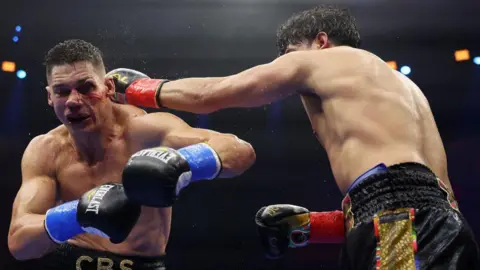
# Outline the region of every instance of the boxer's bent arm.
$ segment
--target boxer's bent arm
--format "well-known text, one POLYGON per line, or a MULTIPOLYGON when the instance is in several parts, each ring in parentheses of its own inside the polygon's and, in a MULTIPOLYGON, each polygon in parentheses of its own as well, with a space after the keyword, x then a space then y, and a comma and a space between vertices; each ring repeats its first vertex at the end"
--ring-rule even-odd
POLYGON ((175 149, 179 149, 191 145, 201 143, 207 143, 217 154, 223 167, 218 177, 223 178, 233 177, 241 174, 253 165, 256 159, 255 151, 251 145, 234 135, 215 132, 210 130, 194 128, 190 126, 181 119, 173 114, 163 113, 153 113, 134 119, 135 124, 131 126, 135 129, 134 133, 137 138, 148 143, 149 147, 161 145, 175 149))
POLYGON ((270 103, 296 93, 305 94, 313 94, 322 97, 331 95, 339 89, 343 90, 352 88, 352 84, 358 84, 357 78, 365 74, 365 67, 369 67, 372 57, 364 57, 367 55, 364 51, 347 47, 341 47, 322 50, 293 52, 280 57, 270 63, 254 67, 234 75, 226 77, 200 78, 192 78, 182 79, 165 83, 159 91, 159 106, 196 113, 208 113, 225 108, 242 107, 255 107, 270 103))
POLYGON ((204 129, 193 128, 189 126, 172 129, 167 134, 164 140, 163 145, 177 149, 199 143, 207 143, 217 154, 220 160, 222 168, 217 178, 228 178, 238 176, 252 166, 256 159, 256 156, 252 146, 248 143, 240 139, 236 135, 220 133, 204 129))
POLYGON ((26 149, 22 161, 22 184, 18 192, 13 205, 12 216, 8 237, 8 246, 11 253, 17 260, 24 260, 38 258, 44 255, 54 249, 56 245, 49 237, 44 227, 45 214, 48 209, 55 206, 56 196, 56 184, 51 174, 51 160, 46 158, 44 154, 45 152, 44 138, 35 138, 26 149))

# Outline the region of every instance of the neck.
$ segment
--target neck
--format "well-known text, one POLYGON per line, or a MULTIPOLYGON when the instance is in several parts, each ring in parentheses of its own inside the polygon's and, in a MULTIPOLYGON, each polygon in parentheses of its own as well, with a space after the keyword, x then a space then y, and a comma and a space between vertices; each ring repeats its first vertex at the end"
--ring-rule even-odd
POLYGON ((112 109, 110 115, 102 114, 102 124, 93 131, 71 131, 71 135, 76 149, 81 159, 89 164, 94 164, 104 159, 106 150, 111 142, 119 135, 120 127, 120 123, 118 123, 115 111, 112 109))

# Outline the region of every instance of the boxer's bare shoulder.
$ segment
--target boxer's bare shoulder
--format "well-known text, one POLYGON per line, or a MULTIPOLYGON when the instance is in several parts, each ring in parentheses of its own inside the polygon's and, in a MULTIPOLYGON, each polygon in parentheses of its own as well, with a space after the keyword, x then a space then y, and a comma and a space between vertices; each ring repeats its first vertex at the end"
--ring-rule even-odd
POLYGON ((144 115, 148 114, 147 113, 146 111, 140 108, 130 105, 125 105, 120 104, 116 105, 121 107, 123 111, 127 113, 129 117, 136 117, 144 115))
POLYGON ((56 158, 61 151, 65 147, 66 141, 66 137, 68 132, 64 126, 60 126, 44 134, 38 135, 31 140, 28 145, 24 152, 22 160, 24 165, 25 162, 25 166, 29 166, 32 164, 41 164, 45 169, 50 168, 53 172, 55 169, 55 162, 56 158))

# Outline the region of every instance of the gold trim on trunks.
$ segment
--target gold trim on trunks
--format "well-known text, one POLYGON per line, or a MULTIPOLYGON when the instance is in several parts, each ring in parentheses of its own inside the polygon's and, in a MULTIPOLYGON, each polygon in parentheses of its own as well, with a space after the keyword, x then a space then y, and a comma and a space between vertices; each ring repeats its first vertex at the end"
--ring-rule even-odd
POLYGON ((414 226, 415 210, 412 208, 401 208, 394 210, 386 210, 378 212, 374 217, 374 230, 377 241, 376 254, 376 269, 379 270, 387 269, 410 270, 416 270, 415 254, 417 250, 416 232, 414 226))

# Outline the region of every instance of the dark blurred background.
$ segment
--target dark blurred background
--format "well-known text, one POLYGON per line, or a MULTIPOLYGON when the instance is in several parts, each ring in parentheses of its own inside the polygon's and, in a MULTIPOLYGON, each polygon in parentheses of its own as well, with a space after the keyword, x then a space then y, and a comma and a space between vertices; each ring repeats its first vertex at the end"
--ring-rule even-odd
MULTIPOLYGON (((21 182, 20 161, 23 152, 30 139, 60 125, 46 101, 43 56, 56 43, 69 38, 81 38, 93 43, 104 51, 107 68, 127 67, 140 70, 152 76, 172 79, 189 76, 224 76, 272 60, 276 57, 275 28, 293 13, 325 2, 309 0, 212 0, 24 1, 4 1, 0 18, 0 61, 13 61, 16 67, 6 64, 3 68, 14 72, 0 72, 0 160, 3 170, 0 186, 2 193, 0 205, 3 218, 0 224, 0 269, 36 269, 31 263, 16 263, 8 252, 7 238, 12 202, 21 182)), ((263 205, 278 203, 298 204, 317 211, 340 209, 341 195, 334 183, 326 156, 314 137, 299 99, 293 97, 268 106, 252 109, 230 109, 206 116, 174 112, 192 125, 235 134, 252 143, 256 150, 258 159, 254 167, 241 177, 194 184, 183 192, 180 200, 175 206, 171 237, 168 249, 169 269, 336 269, 339 247, 335 245, 318 245, 290 251, 284 259, 277 261, 265 260, 257 239, 253 219, 255 212, 263 205)), ((458 1, 430 0, 417 1, 373 0, 343 0, 330 3, 348 6, 356 17, 363 41, 363 48, 372 51, 386 61, 395 61, 398 69, 405 73, 421 87, 431 103, 448 155, 450 177, 461 209, 478 236, 480 232, 480 220, 477 215, 480 166, 479 118, 480 114, 480 1, 458 1)))

